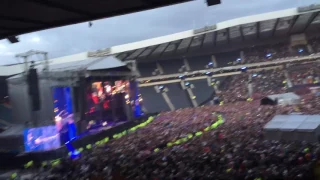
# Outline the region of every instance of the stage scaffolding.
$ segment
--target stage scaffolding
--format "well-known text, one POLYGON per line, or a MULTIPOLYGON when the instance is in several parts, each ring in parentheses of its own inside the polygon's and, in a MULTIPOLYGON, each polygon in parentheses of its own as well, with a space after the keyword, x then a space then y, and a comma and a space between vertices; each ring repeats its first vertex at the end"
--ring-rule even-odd
MULTIPOLYGON (((28 96, 28 85, 26 79, 25 73, 14 76, 7 79, 9 90, 9 95, 12 106, 13 116, 13 121, 18 124, 23 124, 27 122, 35 122, 36 126, 40 126, 53 125, 55 115, 53 111, 54 107, 53 92, 53 87, 72 87, 73 108, 75 122, 80 125, 82 121, 86 121, 85 116, 86 105, 85 96, 87 85, 90 79, 97 78, 105 80, 128 80, 130 83, 130 101, 137 102, 138 92, 136 78, 135 62, 131 61, 129 66, 112 56, 106 56, 104 57, 92 57, 87 59, 64 63, 60 63, 50 62, 47 60, 42 63, 35 63, 35 67, 38 71, 40 103, 41 107, 39 111, 33 112, 30 107, 31 102, 28 96), (77 92, 74 91, 78 88, 77 92)), ((139 114, 130 112, 132 113, 128 116, 131 119, 139 114)), ((26 62, 24 67, 26 72, 30 63, 26 62)), ((24 53, 21 57, 26 57, 24 53)), ((126 111, 129 115, 130 111, 126 110, 126 111)))

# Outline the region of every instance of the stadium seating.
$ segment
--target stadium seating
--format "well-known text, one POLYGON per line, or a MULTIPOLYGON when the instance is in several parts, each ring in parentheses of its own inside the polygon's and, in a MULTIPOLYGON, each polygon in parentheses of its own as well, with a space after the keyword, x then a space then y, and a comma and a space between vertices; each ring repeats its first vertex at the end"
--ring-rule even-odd
POLYGON ((144 87, 139 90, 144 100, 143 99, 143 104, 148 112, 151 113, 162 111, 166 111, 170 110, 168 106, 160 93, 156 93, 154 86, 150 86, 148 87, 144 87))

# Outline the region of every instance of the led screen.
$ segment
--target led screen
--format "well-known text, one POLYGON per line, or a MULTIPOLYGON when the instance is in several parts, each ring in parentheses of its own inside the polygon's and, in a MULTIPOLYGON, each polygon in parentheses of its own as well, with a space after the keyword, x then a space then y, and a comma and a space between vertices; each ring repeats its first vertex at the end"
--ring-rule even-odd
POLYGON ((57 126, 46 126, 44 127, 32 128, 24 130, 24 140, 25 150, 26 152, 37 151, 45 151, 59 148, 61 144, 60 143, 60 135, 56 127, 57 126))
POLYGON ((71 87, 56 87, 54 88, 53 89, 54 109, 55 117, 55 125, 56 123, 57 130, 60 134, 60 140, 63 144, 69 141, 75 137, 76 135, 76 127, 74 123, 73 109, 72 96, 71 91, 71 87))
POLYGON ((108 81, 98 81, 90 83, 87 89, 87 104, 86 119, 91 122, 89 128, 95 127, 100 125, 107 121, 108 122, 113 121, 117 119, 122 120, 126 120, 126 117, 122 117, 125 113, 124 105, 125 101, 124 102, 125 95, 128 99, 127 95, 129 91, 129 84, 127 80, 125 81, 120 80, 112 82, 108 81), (120 116, 121 113, 121 118, 120 116))

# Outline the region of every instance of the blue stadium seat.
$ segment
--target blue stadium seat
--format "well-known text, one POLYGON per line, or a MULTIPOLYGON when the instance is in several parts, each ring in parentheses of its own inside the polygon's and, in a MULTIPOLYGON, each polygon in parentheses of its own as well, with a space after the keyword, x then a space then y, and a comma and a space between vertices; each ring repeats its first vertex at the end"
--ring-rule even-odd
POLYGON ((190 101, 186 90, 182 89, 180 83, 170 83, 172 84, 167 84, 166 86, 169 90, 168 95, 176 109, 184 108, 188 107, 192 107, 191 101, 190 101))
POLYGON ((168 111, 170 110, 164 99, 160 93, 156 93, 154 86, 150 86, 148 87, 141 87, 139 90, 141 94, 143 99, 143 103, 146 108, 148 112, 148 113, 152 113, 162 111, 168 111))

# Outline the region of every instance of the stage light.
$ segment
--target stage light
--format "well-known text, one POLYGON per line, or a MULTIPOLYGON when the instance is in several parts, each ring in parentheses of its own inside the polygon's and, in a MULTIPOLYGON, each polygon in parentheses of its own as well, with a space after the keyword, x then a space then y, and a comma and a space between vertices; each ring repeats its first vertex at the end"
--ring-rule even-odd
POLYGON ((241 72, 246 72, 247 71, 247 67, 242 67, 241 70, 241 72))
POLYGON ((106 121, 101 124, 104 126, 106 126, 108 123, 106 121))
POLYGON ((243 59, 239 58, 235 61, 239 62, 243 59))
POLYGON ((129 99, 129 95, 127 93, 125 96, 125 99, 129 99))
POLYGON ((269 53, 265 56, 268 58, 272 56, 272 55, 273 54, 269 53))
POLYGON ((161 85, 160 87, 159 85, 159 90, 163 90, 164 88, 165 87, 161 85))
POLYGON ((184 81, 185 77, 184 75, 180 75, 179 77, 182 81, 183 79, 184 81))
POLYGON ((212 74, 212 72, 207 72, 205 73, 207 76, 211 76, 212 74))
POLYGON ((252 77, 255 77, 259 75, 255 73, 255 74, 252 75, 252 77))
POLYGON ((106 92, 109 93, 113 90, 112 89, 110 85, 106 85, 105 88, 106 92))
POLYGON ((298 52, 301 53, 304 51, 303 49, 299 49, 298 52))
POLYGON ((213 62, 209 62, 206 67, 209 68, 213 68, 213 62))
POLYGON ((58 122, 62 120, 63 119, 59 116, 55 116, 55 121, 58 122))
POLYGON ((187 82, 186 81, 185 86, 190 86, 190 84, 191 83, 187 82))

